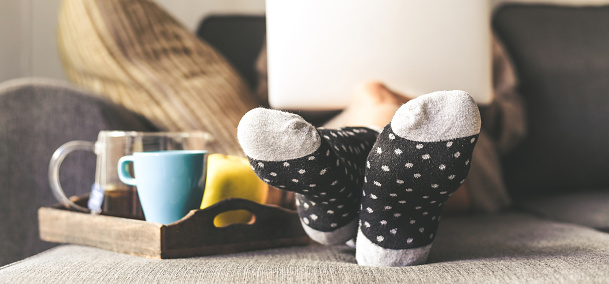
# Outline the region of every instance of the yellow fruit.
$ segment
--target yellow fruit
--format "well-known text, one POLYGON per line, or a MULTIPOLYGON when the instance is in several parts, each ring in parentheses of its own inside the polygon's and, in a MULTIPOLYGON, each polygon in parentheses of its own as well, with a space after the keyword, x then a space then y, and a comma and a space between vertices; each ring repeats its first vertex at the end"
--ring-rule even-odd
MULTIPOLYGON (((206 182, 203 199, 201 205, 201 210, 225 199, 232 198, 241 198, 264 204, 268 194, 268 186, 256 176, 246 158, 220 154, 210 154, 207 161, 207 171, 206 182)), ((214 220, 215 227, 222 227, 237 223, 247 223, 252 219, 252 214, 246 210, 232 210, 218 215, 214 220)))

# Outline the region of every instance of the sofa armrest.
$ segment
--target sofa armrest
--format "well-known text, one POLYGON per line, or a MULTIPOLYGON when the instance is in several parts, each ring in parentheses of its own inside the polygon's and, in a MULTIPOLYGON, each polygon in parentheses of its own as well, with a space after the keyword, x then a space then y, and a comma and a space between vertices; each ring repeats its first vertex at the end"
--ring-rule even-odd
MULTIPOLYGON (((0 266, 47 249, 52 245, 40 241, 38 234, 37 208, 57 202, 52 195, 47 177, 48 165, 53 152, 64 143, 73 140, 82 140, 95 141, 100 130, 123 130, 154 131, 158 130, 144 118, 89 92, 74 87, 66 83, 40 79, 27 78, 0 83, 0 219, 3 225, 0 235, 0 266)), ((88 193, 94 180, 95 157, 93 153, 77 152, 68 156, 63 164, 60 179, 68 196, 88 193)))

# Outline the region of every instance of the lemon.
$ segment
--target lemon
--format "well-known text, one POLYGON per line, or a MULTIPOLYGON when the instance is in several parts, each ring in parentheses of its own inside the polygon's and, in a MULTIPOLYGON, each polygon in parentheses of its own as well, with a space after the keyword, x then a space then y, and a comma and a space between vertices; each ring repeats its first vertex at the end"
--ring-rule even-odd
MULTIPOLYGON (((208 207, 220 201, 230 198, 241 198, 264 204, 267 198, 268 192, 268 186, 255 175, 247 159, 242 157, 214 153, 209 155, 207 163, 207 172, 205 189, 200 209, 208 207)), ((216 227, 222 227, 237 223, 247 223, 252 219, 252 214, 246 210, 232 210, 217 215, 213 222, 216 227)))

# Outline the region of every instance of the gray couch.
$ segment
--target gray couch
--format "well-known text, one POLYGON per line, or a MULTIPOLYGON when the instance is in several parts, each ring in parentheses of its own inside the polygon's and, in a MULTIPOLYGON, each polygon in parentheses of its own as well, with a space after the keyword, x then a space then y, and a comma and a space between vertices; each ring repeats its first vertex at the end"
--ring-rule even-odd
MULTIPOLYGON (((83 91, 66 85, 33 80, 5 83, 0 88, 0 218, 4 226, 0 232, 0 266, 0 282, 34 282, 55 283, 78 282, 262 282, 396 283, 409 282, 465 283, 502 283, 525 282, 560 283, 609 283, 609 116, 609 7, 585 8, 511 5, 499 9, 493 17, 493 26, 512 57, 521 82, 520 91, 527 103, 529 135, 523 143, 505 158, 502 164, 509 190, 516 203, 513 207, 497 214, 449 216, 443 218, 427 264, 412 267, 392 268, 361 267, 356 264, 353 250, 346 246, 329 247, 317 245, 284 248, 206 257, 163 260, 152 260, 83 246, 46 244, 37 239, 36 212, 38 207, 54 203, 46 177, 47 164, 53 151, 62 143, 75 139, 94 140, 97 132, 103 129, 155 130, 146 120, 83 91)), ((88 192, 92 180, 93 156, 84 154, 64 163, 62 182, 76 194, 88 192)), ((220 45, 225 38, 207 39, 220 45)), ((237 60, 227 52, 228 60, 237 60)))

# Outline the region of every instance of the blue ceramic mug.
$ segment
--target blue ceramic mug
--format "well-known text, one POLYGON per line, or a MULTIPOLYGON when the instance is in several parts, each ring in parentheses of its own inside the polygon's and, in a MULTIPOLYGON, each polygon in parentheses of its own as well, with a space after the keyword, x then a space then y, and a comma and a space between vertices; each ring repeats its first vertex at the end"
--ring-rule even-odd
POLYGON ((199 208, 202 200, 205 180, 205 161, 206 151, 185 150, 177 151, 139 152, 120 158, 118 162, 118 174, 121 181, 129 185, 136 186, 140 201, 146 221, 160 223, 166 225, 179 220, 191 210, 199 208), (133 163, 134 178, 129 172, 129 163, 133 163))

